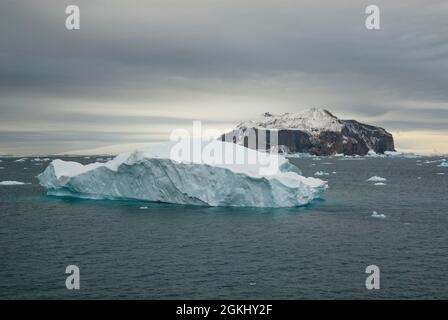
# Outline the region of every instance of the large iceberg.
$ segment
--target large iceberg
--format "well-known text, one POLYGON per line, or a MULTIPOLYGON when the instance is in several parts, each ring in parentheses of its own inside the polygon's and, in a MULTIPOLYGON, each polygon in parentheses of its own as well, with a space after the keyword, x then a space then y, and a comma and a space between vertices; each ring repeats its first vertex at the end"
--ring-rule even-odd
POLYGON ((327 188, 327 182, 316 178, 301 176, 299 170, 281 155, 265 153, 234 144, 215 140, 199 142, 199 147, 194 145, 198 143, 194 141, 170 142, 146 149, 122 153, 106 163, 93 163, 85 165, 75 162, 58 160, 53 160, 42 174, 38 176, 41 185, 46 188, 49 195, 102 199, 133 199, 180 204, 218 206, 255 207, 289 207, 305 205, 314 199, 318 198, 320 193, 327 188), (178 147, 180 143, 193 145, 192 152, 178 147))

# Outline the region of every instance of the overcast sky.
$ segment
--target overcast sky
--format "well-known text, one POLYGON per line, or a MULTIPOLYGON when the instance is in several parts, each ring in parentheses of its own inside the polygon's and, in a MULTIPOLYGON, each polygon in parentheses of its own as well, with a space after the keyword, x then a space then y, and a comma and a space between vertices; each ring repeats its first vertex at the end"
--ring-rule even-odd
POLYGON ((266 110, 272 113, 293 112, 312 107, 326 108, 341 118, 349 118, 384 127, 393 133, 399 150, 448 153, 448 1, 367 1, 229 0, 108 0, 64 1, 0 0, 0 154, 31 154, 53 153, 121 144, 160 142, 167 139, 173 128, 190 128, 193 120, 203 120, 206 126, 223 131, 234 126, 239 121, 257 118, 266 110), (71 4, 79 5, 81 13, 81 30, 69 31, 65 28, 65 7, 71 4), (365 7, 374 3, 381 8, 381 29, 373 31, 365 28, 365 7))

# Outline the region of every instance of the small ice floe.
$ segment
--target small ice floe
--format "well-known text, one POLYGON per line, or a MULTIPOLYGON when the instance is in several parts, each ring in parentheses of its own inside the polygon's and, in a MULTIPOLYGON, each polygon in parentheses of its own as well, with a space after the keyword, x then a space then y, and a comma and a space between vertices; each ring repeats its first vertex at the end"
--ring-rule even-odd
POLYGON ((316 164, 312 163, 311 166, 316 166, 316 164))
POLYGON ((318 157, 314 157, 313 159, 312 157, 312 160, 319 161, 322 159, 318 157))
POLYGON ((377 153, 373 150, 369 150, 369 152, 364 156, 366 157, 381 158, 385 158, 386 156, 386 154, 379 154, 377 153))
POLYGON ((250 282, 249 285, 251 286, 255 286, 256 284, 256 282, 250 282))
POLYGON ((334 163, 328 162, 324 162, 320 164, 324 165, 331 165, 334 163))
POLYGON ((363 157, 357 156, 345 156, 342 158, 337 160, 340 160, 338 161, 353 160, 367 160, 363 157))
POLYGON ((313 174, 316 176, 326 176, 330 175, 329 173, 321 171, 318 171, 313 174))
POLYGON ((48 158, 35 158, 30 161, 32 162, 45 162, 51 160, 48 158))
POLYGON ((385 218, 387 217, 383 214, 379 214, 375 211, 373 211, 371 217, 376 218, 385 218))
POLYGON ((373 176, 368 179, 367 180, 367 181, 372 182, 383 182, 387 181, 387 179, 379 176, 373 176))
POLYGON ((4 167, 0 167, 0 170, 4 169, 4 167))
POLYGON ((20 185, 31 184, 29 183, 25 183, 17 181, 1 181, 0 184, 0 186, 13 186, 20 185))
POLYGON ((421 177, 417 177, 418 180, 421 180, 423 178, 421 177))
POLYGON ((28 159, 26 158, 23 158, 15 160, 15 162, 24 162, 28 159))
POLYGON ((146 206, 142 206, 138 208, 142 210, 148 209, 148 207, 146 206))
POLYGON ((336 174, 338 172, 334 171, 333 170, 332 174, 336 174))
POLYGON ((435 173, 438 175, 442 175, 446 174, 441 172, 439 173, 435 173))
POLYGON ((376 186, 383 186, 388 185, 386 183, 382 182, 378 182, 373 184, 376 186))
POLYGON ((443 161, 436 167, 448 167, 448 160, 447 162, 444 158, 443 161))

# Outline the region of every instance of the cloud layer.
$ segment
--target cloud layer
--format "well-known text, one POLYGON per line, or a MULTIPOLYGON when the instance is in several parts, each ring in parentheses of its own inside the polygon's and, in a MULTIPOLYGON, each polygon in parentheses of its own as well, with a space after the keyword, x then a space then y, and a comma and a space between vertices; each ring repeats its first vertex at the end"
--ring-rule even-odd
POLYGON ((202 120, 209 126, 222 131, 240 121, 257 117, 263 112, 291 112, 310 107, 325 107, 342 118, 352 118, 384 127, 396 134, 398 147, 409 150, 448 152, 448 23, 448 4, 444 1, 387 1, 375 1, 381 10, 381 30, 369 31, 364 27, 366 1, 357 0, 332 2, 273 0, 241 1, 232 0, 72 1, 5 1, 0 3, 0 153, 51 153, 123 143, 157 142, 166 139, 173 128, 190 127, 193 119, 202 120), (81 30, 68 32, 65 28, 65 6, 76 3, 81 9, 81 30))

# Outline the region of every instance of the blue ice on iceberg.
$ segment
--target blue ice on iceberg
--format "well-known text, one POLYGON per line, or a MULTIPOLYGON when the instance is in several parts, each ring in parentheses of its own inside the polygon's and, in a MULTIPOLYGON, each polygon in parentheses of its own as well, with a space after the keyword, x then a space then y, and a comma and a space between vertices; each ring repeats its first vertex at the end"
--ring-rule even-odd
POLYGON ((299 170, 282 155, 262 152, 244 147, 240 145, 216 140, 199 142, 200 146, 185 154, 178 154, 176 148, 180 142, 170 141, 151 148, 123 153, 104 163, 97 162, 85 165, 75 162, 58 160, 53 160, 45 170, 38 177, 40 184, 46 188, 49 195, 102 199, 132 199, 179 204, 217 206, 254 207, 289 207, 305 205, 319 197, 321 192, 327 188, 327 182, 316 178, 302 176, 299 170), (240 161, 228 161, 243 156, 258 160, 254 162, 240 161))

